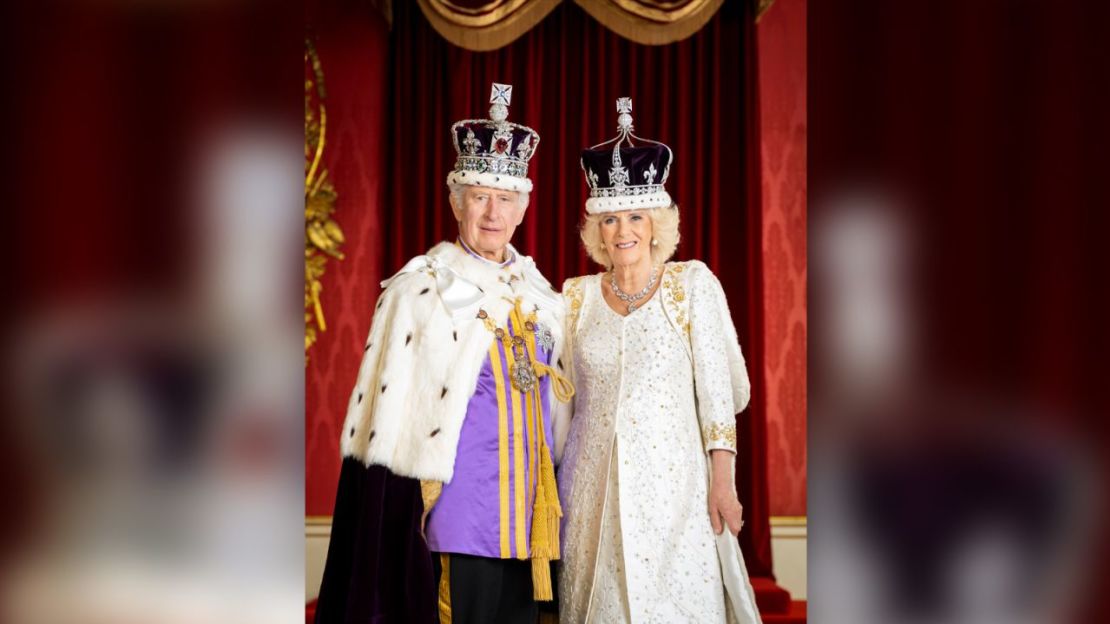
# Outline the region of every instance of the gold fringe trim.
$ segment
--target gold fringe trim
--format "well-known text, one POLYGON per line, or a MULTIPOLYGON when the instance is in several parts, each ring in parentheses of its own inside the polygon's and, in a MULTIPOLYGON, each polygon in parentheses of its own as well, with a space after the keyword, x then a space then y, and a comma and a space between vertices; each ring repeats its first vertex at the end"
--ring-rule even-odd
POLYGON ((600 0, 589 0, 593 4, 607 3, 628 14, 659 22, 670 23, 688 19, 692 16, 705 10, 708 0, 694 0, 686 2, 674 2, 674 0, 600 0))

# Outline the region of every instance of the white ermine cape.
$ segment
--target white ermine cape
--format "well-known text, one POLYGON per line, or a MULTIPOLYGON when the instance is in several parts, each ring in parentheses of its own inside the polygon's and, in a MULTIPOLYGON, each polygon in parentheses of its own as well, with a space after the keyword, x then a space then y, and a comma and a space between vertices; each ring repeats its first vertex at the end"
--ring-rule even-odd
POLYGON ((477 314, 483 309, 498 326, 503 326, 517 297, 524 312, 537 311, 537 319, 555 335, 552 364, 562 371, 564 302, 536 268, 533 260, 509 246, 507 252, 517 259, 504 268, 471 256, 456 244, 444 242, 408 262, 397 274, 381 283, 384 289, 379 297, 355 387, 350 398, 341 438, 341 454, 359 459, 364 465, 383 465, 398 475, 424 480, 448 482, 452 479, 458 439, 468 405, 493 336, 477 314))

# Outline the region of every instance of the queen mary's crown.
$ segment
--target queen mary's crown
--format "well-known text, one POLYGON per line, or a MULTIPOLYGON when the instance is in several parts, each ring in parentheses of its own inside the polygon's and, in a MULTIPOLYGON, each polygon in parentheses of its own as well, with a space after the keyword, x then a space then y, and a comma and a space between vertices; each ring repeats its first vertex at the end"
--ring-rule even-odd
POLYGON ((640 209, 673 207, 673 202, 665 187, 674 158, 671 149, 663 143, 642 138, 633 134, 632 103, 630 98, 622 97, 615 102, 618 114, 618 133, 615 138, 582 151, 580 162, 589 188, 589 197, 586 202, 586 212, 592 214, 640 209))

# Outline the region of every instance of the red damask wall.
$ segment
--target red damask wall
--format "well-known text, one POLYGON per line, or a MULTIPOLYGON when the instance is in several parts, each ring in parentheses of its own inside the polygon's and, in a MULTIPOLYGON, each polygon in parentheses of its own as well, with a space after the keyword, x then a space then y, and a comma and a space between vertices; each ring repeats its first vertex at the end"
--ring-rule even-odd
POLYGON ((381 14, 368 2, 345 1, 317 3, 311 35, 315 41, 326 79, 328 123, 324 161, 338 194, 336 217, 348 241, 343 246, 344 260, 329 260, 321 300, 328 326, 308 353, 311 360, 306 368, 306 515, 332 515, 340 467, 339 434, 362 354, 360 348, 368 334, 373 307, 381 287, 381 225, 377 208, 385 202, 382 184, 386 144, 386 114, 388 74, 388 26, 381 14))
POLYGON ((757 25, 762 156, 763 240, 765 307, 765 365, 767 405, 769 503, 771 516, 801 516, 806 514, 806 340, 807 331, 806 180, 806 0, 776 0, 757 25))

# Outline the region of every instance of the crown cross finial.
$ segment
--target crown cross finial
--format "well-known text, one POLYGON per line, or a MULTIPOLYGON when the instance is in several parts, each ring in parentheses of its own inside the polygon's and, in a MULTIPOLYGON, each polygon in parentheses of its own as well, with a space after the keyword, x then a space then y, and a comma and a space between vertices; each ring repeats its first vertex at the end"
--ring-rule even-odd
POLYGON ((630 97, 622 97, 616 100, 616 107, 618 114, 618 125, 621 132, 630 132, 633 127, 633 119, 631 115, 632 107, 632 102, 630 97))
POLYGON ((500 104, 508 107, 511 103, 512 93, 512 85, 509 85, 497 83, 492 83, 490 101, 491 104, 500 104))
POLYGON ((504 123, 508 116, 508 107, 511 102, 512 86, 498 83, 492 83, 490 101, 491 105, 490 112, 490 118, 499 124, 504 123))

